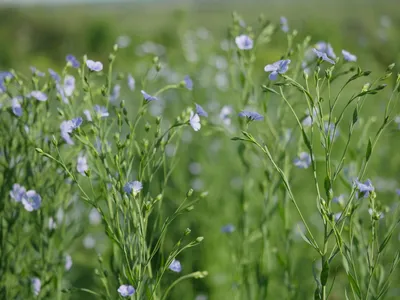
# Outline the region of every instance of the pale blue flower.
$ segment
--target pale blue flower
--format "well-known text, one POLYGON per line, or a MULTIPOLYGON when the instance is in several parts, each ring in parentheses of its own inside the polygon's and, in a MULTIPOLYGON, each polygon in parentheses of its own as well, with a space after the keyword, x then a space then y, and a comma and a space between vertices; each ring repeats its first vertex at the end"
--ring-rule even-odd
POLYGON ((47 95, 44 93, 40 91, 36 90, 30 93, 30 97, 32 97, 39 101, 46 101, 47 99, 47 95))
POLYGON ((298 157, 294 159, 294 165, 299 168, 305 169, 309 167, 311 165, 312 161, 311 156, 306 152, 301 152, 298 157))
POLYGON ((125 184, 124 188, 123 188, 126 193, 131 194, 133 193, 135 195, 139 193, 142 190, 143 186, 141 182, 137 181, 132 181, 125 184))
POLYGON ((368 212, 373 218, 374 216, 374 215, 378 218, 376 219, 380 218, 378 219, 383 219, 385 215, 383 212, 381 212, 375 211, 375 214, 374 212, 370 207, 368 210, 368 212))
POLYGON ((23 198, 24 194, 25 196, 26 191, 25 187, 22 186, 18 184, 13 184, 13 189, 11 190, 9 194, 11 198, 15 200, 15 202, 21 202, 23 198))
POLYGON ((74 144, 70 136, 70 132, 71 133, 81 125, 83 121, 81 117, 79 117, 71 120, 63 121, 60 125, 60 127, 61 135, 66 142, 66 143, 71 145, 74 144))
POLYGON ((21 201, 24 207, 27 211, 31 212, 40 208, 41 204, 41 199, 40 195, 35 192, 37 191, 32 190, 28 190, 23 196, 21 201))
POLYGON ((12 100, 12 110, 15 116, 19 117, 22 116, 22 108, 20 103, 21 97, 14 97, 12 100))
POLYGON ((317 56, 319 58, 331 64, 335 64, 335 61, 329 58, 325 52, 321 52, 314 48, 313 51, 317 56))
POLYGON ((356 62, 357 60, 357 56, 356 56, 345 50, 342 50, 342 53, 345 61, 352 62, 356 62))
POLYGON ((334 216, 334 220, 337 222, 342 216, 342 212, 337 212, 339 213, 335 213, 334 216))
POLYGON ((174 259, 169 266, 169 269, 174 272, 178 272, 177 273, 181 272, 182 269, 181 264, 178 260, 174 259))
POLYGON ((89 70, 96 72, 98 72, 102 71, 103 67, 103 64, 99 61, 88 60, 87 59, 86 64, 89 70))
POLYGON ((120 49, 125 48, 129 46, 131 42, 131 38, 129 36, 123 35, 122 36, 118 36, 116 42, 116 43, 120 49))
POLYGON ((128 84, 128 86, 132 92, 133 91, 135 90, 135 80, 131 74, 128 74, 127 80, 128 84))
POLYGON ((278 78, 278 74, 284 74, 288 70, 291 60, 287 59, 288 60, 280 60, 272 64, 269 64, 265 66, 264 71, 267 72, 271 72, 269 76, 270 81, 271 80, 275 80, 278 78))
POLYGON ((68 271, 70 270, 73 264, 72 258, 68 253, 65 257, 65 270, 68 271))
POLYGON ((31 277, 31 284, 34 295, 37 296, 39 295, 41 288, 41 280, 38 278, 37 277, 33 277, 32 279, 31 277))
POLYGON ((50 75, 54 80, 54 81, 59 82, 61 81, 61 78, 58 73, 53 70, 49 68, 48 71, 50 75))
POLYGON ((235 42, 237 46, 240 50, 251 50, 253 47, 253 41, 249 36, 242 34, 244 35, 240 35, 235 38, 235 42))
POLYGON ((148 102, 159 100, 157 98, 148 94, 143 90, 141 90, 141 92, 143 96, 145 101, 148 102))
POLYGON ((330 43, 327 43, 323 41, 319 41, 321 42, 316 43, 315 48, 317 50, 320 52, 326 53, 327 56, 333 59, 336 59, 336 54, 335 54, 333 49, 330 43))
POLYGON ((231 123, 231 116, 233 112, 233 108, 230 106, 223 106, 222 108, 219 116, 222 121, 224 125, 229 126, 231 123))
POLYGON ((226 233, 233 233, 235 230, 235 226, 232 224, 228 224, 226 225, 221 228, 221 232, 226 233))
POLYGON ((188 90, 192 90, 193 88, 193 82, 189 75, 186 75, 184 78, 185 85, 188 90))
POLYGON ((53 230, 57 228, 57 224, 53 218, 54 217, 50 217, 48 223, 49 230, 53 230))
POLYGON ((196 114, 191 111, 189 121, 190 126, 195 130, 193 131, 199 131, 201 127, 200 118, 198 114, 196 112, 196 114))
POLYGON ((118 84, 116 84, 113 88, 112 92, 110 96, 110 101, 113 102, 117 100, 120 96, 120 94, 121 86, 118 84))
POLYGON ((374 191, 374 187, 370 179, 368 179, 363 183, 361 183, 357 178, 354 182, 355 186, 359 192, 360 192, 363 197, 369 197, 369 194, 374 191))
POLYGON ((284 16, 280 17, 280 20, 281 30, 286 33, 289 31, 288 21, 287 21, 286 17, 282 17, 284 16))
POLYGON ((129 285, 121 285, 117 290, 119 294, 123 297, 128 297, 132 296, 135 292, 135 290, 133 286, 129 285))
POLYGON ((79 155, 77 159, 77 171, 82 175, 86 176, 85 172, 89 170, 89 167, 87 161, 87 157, 83 155, 79 155))
POLYGON ((91 123, 92 119, 91 114, 89 110, 84 110, 83 112, 86 117, 87 121, 90 121, 91 123))
POLYGON ((347 197, 343 194, 339 195, 338 197, 334 197, 332 200, 333 203, 336 203, 341 205, 344 206, 345 202, 345 197, 347 197))
POLYGON ((329 135, 331 141, 334 141, 339 135, 339 129, 335 127, 335 125, 336 124, 332 123, 325 122, 324 124, 324 128, 325 134, 329 135))
POLYGON ((80 63, 79 62, 76 58, 76 57, 70 54, 66 56, 66 62, 72 64, 70 65, 74 68, 78 68, 80 67, 80 63))
POLYGON ((73 93, 75 89, 75 77, 71 75, 66 75, 64 79, 64 87, 65 96, 70 97, 73 93))
POLYGON ((6 92, 6 90, 5 81, 10 79, 13 78, 13 74, 7 71, 0 71, 0 93, 2 93, 6 92))
POLYGON ((195 103, 196 107, 196 112, 199 116, 208 117, 208 114, 200 105, 196 104, 195 103))
POLYGON ((33 75, 40 77, 44 77, 45 75, 46 74, 42 72, 36 69, 38 68, 31 66, 30 69, 33 75))
POLYGON ((94 109, 96 113, 100 118, 107 117, 109 116, 109 113, 106 107, 98 105, 96 105, 95 104, 94 109))
POLYGON ((264 117, 260 114, 256 112, 246 111, 242 111, 238 114, 240 117, 244 117, 246 118, 250 121, 260 121, 264 119, 264 117))

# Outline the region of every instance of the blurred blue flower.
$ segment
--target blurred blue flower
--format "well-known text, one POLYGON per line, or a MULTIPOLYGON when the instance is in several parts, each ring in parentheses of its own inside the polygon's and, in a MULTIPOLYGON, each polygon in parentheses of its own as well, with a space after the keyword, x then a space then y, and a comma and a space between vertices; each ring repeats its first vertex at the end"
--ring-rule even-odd
POLYGON ((250 121, 260 121, 264 119, 264 117, 260 114, 256 112, 245 111, 241 111, 238 115, 241 117, 245 117, 246 118, 250 121))
POLYGON ((359 192, 360 192, 363 197, 369 197, 369 194, 374 191, 374 187, 370 179, 368 179, 363 183, 361 183, 357 178, 354 182, 355 186, 359 192))
POLYGON ((286 33, 290 30, 289 29, 287 18, 282 16, 281 18, 280 16, 280 20, 281 30, 286 33))
POLYGON ((278 74, 284 74, 288 70, 291 60, 287 59, 289 60, 280 60, 272 64, 269 64, 265 66, 264 71, 267 72, 271 72, 270 76, 269 74, 269 79, 272 80, 276 80, 278 76, 278 74))
POLYGON ((189 122, 190 126, 195 130, 193 131, 199 131, 201 127, 200 118, 198 114, 196 113, 195 115, 191 110, 189 122))
POLYGON ((339 135, 339 129, 334 125, 336 124, 332 123, 325 122, 324 124, 324 128, 325 134, 329 135, 331 141, 334 141, 339 135), (336 131, 335 129, 336 128, 336 131))
POLYGON ((22 116, 22 108, 20 103, 21 97, 14 97, 12 100, 12 110, 15 116, 19 117, 22 116))
POLYGON ((131 91, 134 91, 135 87, 135 80, 131 74, 128 74, 127 80, 128 84, 128 88, 129 87, 131 91))
POLYGON ((240 50, 249 50, 253 48, 253 41, 249 36, 242 34, 244 35, 240 35, 235 38, 235 42, 237 46, 240 50))
POLYGON ((315 48, 317 50, 320 52, 326 53, 327 56, 333 59, 336 59, 336 54, 335 54, 333 49, 330 43, 327 43, 323 41, 319 41, 321 42, 316 43, 315 48))
POLYGON ((75 89, 75 77, 71 75, 66 75, 64 79, 64 88, 65 96, 70 97, 73 93, 75 89))
POLYGON ((112 92, 110 96, 110 101, 113 102, 117 100, 120 96, 120 94, 121 86, 118 84, 116 84, 113 88, 112 92))
POLYGON ((30 69, 33 75, 40 77, 44 77, 45 75, 46 74, 42 72, 36 69, 38 68, 31 66, 30 69))
POLYGON ((139 193, 142 190, 143 186, 141 182, 137 181, 132 181, 125 184, 125 186, 123 188, 126 193, 131 194, 133 193, 135 195, 139 193))
POLYGON ((298 157, 297 156, 294 160, 294 165, 299 168, 305 169, 309 167, 311 165, 312 161, 311 156, 306 152, 301 152, 298 157))
POLYGON ((334 219, 336 222, 341 218, 342 214, 342 212, 339 212, 334 214, 334 219))
POLYGON ((50 75, 56 82, 60 82, 61 80, 61 78, 58 73, 53 70, 49 68, 48 71, 50 75))
POLYGON ((377 219, 383 219, 385 215, 383 212, 375 211, 375 213, 371 207, 370 209, 369 207, 368 212, 371 216, 376 218, 377 219))
POLYGON ((24 207, 27 211, 32 212, 33 210, 37 210, 40 208, 41 204, 41 199, 40 195, 35 192, 37 191, 32 190, 28 190, 23 196, 21 201, 24 207))
POLYGON ((135 290, 133 286, 129 285, 121 285, 117 290, 119 294, 123 297, 128 297, 132 296, 135 292, 135 290))
POLYGON ((91 123, 92 119, 91 114, 89 110, 84 110, 83 113, 85 114, 87 121, 90 121, 91 123))
POLYGON ((41 280, 39 278, 35 277, 34 277, 32 278, 31 279, 31 283, 33 292, 35 296, 38 296, 40 292, 41 288, 41 280))
POLYGON ((70 136, 70 132, 71 133, 81 125, 83 121, 81 117, 79 117, 71 120, 63 121, 60 125, 61 136, 65 141, 68 144, 73 145, 74 143, 71 138, 70 136))
POLYGON ((169 269, 174 272, 178 272, 177 273, 181 272, 182 269, 181 264, 178 260, 174 259, 169 266, 169 269))
POLYGON ((106 107, 98 105, 95 105, 94 108, 94 110, 96 113, 100 118, 104 117, 108 117, 109 115, 109 113, 106 107))
POLYGON ((68 271, 70 270, 73 264, 73 263, 71 255, 67 254, 65 257, 65 270, 68 271))
POLYGON ((342 194, 338 196, 333 198, 332 202, 335 203, 339 204, 343 206, 344 206, 345 202, 345 197, 347 197, 343 194, 342 194))
POLYGON ((228 224, 226 225, 221 228, 221 232, 226 233, 233 233, 235 230, 235 226, 232 224, 228 224))
POLYGON ((189 75, 186 75, 184 78, 184 80, 186 87, 188 90, 192 90, 193 88, 193 82, 189 75))
POLYGON ((0 93, 4 93, 6 90, 5 82, 8 78, 9 79, 13 78, 13 74, 7 71, 0 71, 0 93))
POLYGON ((66 62, 72 64, 70 65, 74 68, 78 68, 80 67, 80 63, 76 58, 76 57, 70 54, 69 53, 66 57, 66 62))
POLYGON ((87 161, 87 160, 86 156, 82 155, 79 155, 77 159, 77 170, 81 175, 86 176, 85 171, 87 171, 89 168, 87 161))
POLYGON ((196 107, 196 112, 199 116, 208 117, 208 114, 200 105, 196 104, 195 103, 196 107))
POLYGON ((11 198, 15 200, 15 202, 21 202, 24 195, 25 195, 26 191, 25 187, 22 186, 18 184, 13 184, 13 188, 10 192, 9 194, 11 198))
POLYGON ((148 102, 159 100, 157 98, 148 94, 143 90, 141 90, 141 92, 143 96, 145 101, 148 102))
POLYGON ((357 57, 349 52, 345 50, 342 50, 342 53, 345 61, 352 62, 353 62, 357 61, 357 57))
POLYGON ((39 101, 46 101, 47 99, 47 95, 44 93, 40 91, 36 90, 30 93, 30 96, 34 98, 39 101))
POLYGON ((325 52, 321 52, 314 48, 313 51, 317 56, 318 58, 322 59, 322 60, 332 64, 335 64, 335 61, 329 58, 325 52))
POLYGON ((88 60, 87 59, 86 64, 89 70, 96 72, 98 72, 102 71, 103 67, 103 64, 99 61, 88 60))

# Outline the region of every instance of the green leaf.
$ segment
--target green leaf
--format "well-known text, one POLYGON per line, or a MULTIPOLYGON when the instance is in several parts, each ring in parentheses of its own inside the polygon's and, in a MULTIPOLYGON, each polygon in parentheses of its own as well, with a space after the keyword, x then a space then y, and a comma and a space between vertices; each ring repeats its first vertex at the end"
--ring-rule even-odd
POLYGON ((327 175, 324 181, 324 186, 327 198, 330 200, 332 197, 332 190, 331 181, 329 177, 327 175))
POLYGON ((311 143, 310 142, 304 130, 302 130, 302 133, 303 139, 306 145, 310 152, 312 151, 311 143))
POLYGON ((272 88, 265 86, 267 85, 262 85, 262 88, 264 92, 268 92, 273 93, 279 95, 279 93, 273 89, 272 88))
POLYGON ((354 292, 355 292, 359 299, 361 299, 361 293, 360 288, 357 282, 351 274, 352 273, 349 273, 347 274, 350 282, 350 284, 354 292))
POLYGON ((379 248, 378 253, 380 253, 384 250, 391 238, 393 233, 391 230, 386 236, 382 243, 380 244, 379 248))
POLYGON ((328 260, 326 261, 325 262, 323 268, 320 275, 320 279, 322 286, 326 286, 329 275, 329 270, 330 268, 328 260))
POLYGON ((371 139, 369 139, 366 153, 366 162, 368 162, 370 158, 372 151, 372 146, 371 139))
POLYGON ((246 139, 238 137, 234 137, 232 138, 231 139, 231 140, 236 141, 248 141, 246 139))
POLYGON ((353 126, 358 120, 358 109, 356 106, 353 113, 353 126))

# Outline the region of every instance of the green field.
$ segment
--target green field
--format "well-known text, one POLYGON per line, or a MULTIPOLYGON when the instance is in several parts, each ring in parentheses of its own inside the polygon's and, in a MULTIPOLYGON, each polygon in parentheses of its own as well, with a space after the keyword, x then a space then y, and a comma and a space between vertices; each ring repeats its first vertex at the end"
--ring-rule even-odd
MULTIPOLYGON (((263 67, 289 55, 292 60, 288 74, 305 85, 301 73, 295 73, 304 40, 309 36, 311 46, 320 41, 330 42, 339 58, 343 48, 358 56, 357 64, 364 71, 372 71, 371 75, 351 83, 342 94, 337 106, 341 110, 350 98, 360 92, 366 82, 372 83, 383 75, 391 63, 396 63, 392 70, 393 75, 377 83, 388 85, 376 95, 369 95, 358 109, 359 114, 341 175, 332 187, 334 197, 352 192, 352 180, 362 167, 366 152, 379 129, 400 68, 400 6, 394 1, 309 1, 202 1, 118 4, 55 6, 0 6, 0 71, 14 69, 24 78, 31 77, 30 65, 46 73, 49 67, 62 74, 66 54, 74 54, 81 62, 84 55, 108 65, 108 58, 120 36, 130 37, 129 46, 118 49, 111 74, 112 85, 121 84, 121 95, 132 122, 142 100, 141 88, 151 94, 167 85, 179 84, 187 74, 194 80, 193 91, 182 88, 167 90, 159 102, 149 104, 148 111, 141 121, 135 140, 141 148, 144 139, 152 140, 157 128, 156 117, 162 115, 162 132, 187 108, 199 103, 210 115, 197 133, 187 126, 177 133, 172 146, 163 150, 161 155, 174 166, 166 185, 161 184, 166 174, 159 170, 154 172, 154 183, 143 188, 155 198, 161 189, 164 196, 161 208, 149 217, 149 226, 172 215, 190 188, 199 199, 191 211, 180 215, 171 225, 163 242, 162 257, 153 262, 155 270, 187 229, 191 229, 189 240, 202 236, 204 241, 178 255, 183 267, 182 275, 204 270, 209 273, 205 278, 184 280, 172 289, 167 299, 225 300, 232 299, 313 299, 317 283, 313 276, 313 268, 318 279, 321 272, 321 257, 297 232, 301 220, 279 174, 263 152, 252 144, 231 139, 235 137, 243 138, 242 129, 265 142, 287 177, 298 204, 318 243, 323 244, 324 229, 317 205, 313 170, 293 167, 293 160, 300 152, 307 151, 295 118, 279 96, 262 90, 262 84, 279 91, 279 87, 269 81, 263 67), (257 35, 266 24, 268 19, 273 25, 264 43, 253 51, 252 71, 248 69, 245 61, 251 57, 246 51, 237 56, 235 50, 224 50, 224 44, 234 44, 234 38, 239 32, 257 35), (248 127, 236 114, 249 106, 266 117, 264 122, 251 122, 248 127), (288 19, 290 30, 298 30, 290 53, 286 36, 278 26, 281 15, 288 19), (221 109, 227 105, 232 107, 231 125, 225 126, 220 118, 221 109), (126 73, 132 73, 136 81, 136 89, 131 93, 126 84, 126 73), (232 14, 235 10, 243 19, 245 27, 233 22, 232 14), (220 228, 228 224, 236 226, 234 233, 223 233, 220 228), (282 142, 289 128, 294 136, 289 143, 282 142), (144 130, 146 122, 152 125, 148 133, 144 130), (158 74, 155 70, 159 62, 161 70, 158 74)), ((366 254, 371 231, 371 218, 368 214, 368 199, 363 200, 342 233, 344 243, 353 250, 351 260, 360 278, 352 279, 347 275, 345 253, 341 252, 331 261, 325 300, 347 299, 377 299, 399 249, 399 230, 396 226, 371 281, 375 288, 365 295, 365 279, 368 273, 366 254), (361 289, 359 298, 353 281, 358 281, 361 289)), ((87 288, 102 293, 104 284, 94 272, 99 266, 96 252, 102 253, 112 292, 108 299, 119 299, 116 293, 119 281, 112 266, 116 246, 105 233, 105 223, 90 225, 87 217, 91 208, 82 200, 78 188, 65 189, 71 198, 77 193, 78 203, 70 211, 74 236, 67 248, 73 259, 73 268, 63 276, 63 287, 87 288), (94 247, 87 247, 93 237, 96 243, 94 247)), ((398 124, 392 120, 398 113, 398 92, 394 92, 391 118, 375 147, 362 181, 370 178, 374 184, 379 208, 386 216, 380 220, 375 220, 378 249, 393 224, 399 223, 399 169, 400 161, 398 124)), ((332 165, 336 166, 346 145, 350 123, 354 120, 354 104, 344 114, 332 154, 332 165)), ((318 171, 316 180, 324 197, 325 153, 316 127, 315 138, 312 145, 318 171)), ((351 75, 344 75, 323 88, 319 96, 325 99, 321 106, 326 113, 331 95, 336 95, 351 75)), ((294 110, 303 118, 308 107, 304 95, 294 87, 281 86, 286 89, 294 110)), ((46 118, 49 132, 58 132, 63 115, 51 104, 46 118)), ((400 299, 399 269, 394 268, 389 289, 381 299, 400 299)), ((2 165, 0 203, 10 202, 9 191, 14 183, 7 179, 7 168, 2 165)), ((56 176, 58 167, 52 166, 41 179, 37 172, 33 175, 43 187, 56 176)), ((0 298, 18 281, 29 287, 22 278, 0 280, 0 298)), ((81 291, 62 294, 62 299, 102 299, 81 291)), ((64 109, 64 115, 75 113, 82 116, 83 98, 77 97, 70 110, 64 109)), ((13 138, 6 126, 2 125, 0 143, 12 145, 13 138)), ((179 275, 169 272, 160 283, 164 291, 179 275)), ((118 130, 115 122, 108 126, 110 141, 118 130)), ((100 89, 106 81, 100 76, 91 78, 100 89)), ((332 233, 327 251, 331 251, 337 241, 332 233)), ((8 204, 0 206, 0 217, 6 217, 8 204)), ((107 189, 96 184, 96 193, 106 195, 107 189)), ((2 124, 22 127, 7 117, 2 124)), ((80 151, 64 151, 67 160, 80 151)), ((332 202, 332 213, 338 213, 341 207, 332 202)), ((8 103, 8 97, 0 95, 1 104, 8 103)), ((32 251, 28 248, 19 252, 23 257, 32 251)), ((31 153, 37 146, 33 140, 29 145, 31 153)), ((57 299, 49 293, 40 299, 57 299)), ((45 150, 54 154, 50 141, 45 150)), ((125 128, 120 133, 124 138, 130 129, 125 128)), ((82 181, 85 191, 90 189, 89 183, 82 181)), ((119 106, 110 114, 116 119, 119 106)), ((349 69, 346 65, 340 65, 340 72, 349 69)), ((1 239, 0 245, 12 246, 1 239)), ((53 207, 46 212, 56 212, 58 208, 53 207)), ((312 84, 313 98, 317 90, 312 84)), ((16 296, 8 299, 29 299, 16 296)), ((154 243, 148 233, 149 244, 154 243)))

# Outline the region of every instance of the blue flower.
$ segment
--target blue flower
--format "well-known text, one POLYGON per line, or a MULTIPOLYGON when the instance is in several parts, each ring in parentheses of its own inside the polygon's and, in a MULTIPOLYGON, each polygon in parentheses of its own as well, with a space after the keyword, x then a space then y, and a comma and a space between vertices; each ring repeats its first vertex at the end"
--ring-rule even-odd
POLYGON ((119 294, 123 297, 128 297, 132 296, 135 292, 135 290, 133 286, 129 285, 121 285, 117 290, 119 294))
POLYGON ((232 224, 228 224, 226 225, 221 228, 221 232, 226 233, 233 233, 235 230, 235 226, 232 224))
POLYGON ((145 101, 148 102, 159 100, 157 98, 148 94, 143 90, 141 90, 141 92, 143 96, 145 101))
POLYGON ((98 72, 102 71, 103 67, 103 64, 99 61, 88 60, 87 59, 86 64, 89 70, 96 72, 98 72))
POLYGON ((329 135, 330 140, 333 141, 339 136, 339 129, 334 126, 336 125, 334 123, 330 123, 326 122, 324 124, 324 128, 325 134, 329 135), (336 129, 335 131, 335 127, 336 129))
POLYGON ((332 64, 335 64, 335 61, 329 58, 325 52, 321 52, 314 48, 313 51, 318 57, 318 58, 322 59, 322 60, 332 64))
POLYGON ((32 190, 28 190, 23 196, 21 201, 24 207, 27 211, 32 212, 33 210, 37 210, 40 208, 41 204, 41 199, 40 195, 35 192, 37 191, 32 190))
POLYGON ((95 104, 94 109, 96 113, 100 118, 104 117, 108 117, 109 115, 109 113, 106 107, 98 105, 96 105, 95 104))
POLYGON ((253 41, 249 36, 245 35, 240 35, 235 38, 235 42, 237 46, 240 50, 249 50, 253 48, 253 41))
POLYGON ((31 66, 30 69, 33 74, 34 75, 40 77, 44 77, 45 75, 46 74, 42 72, 36 69, 38 68, 31 66))
POLYGON ((0 72, 0 93, 4 93, 6 91, 5 82, 5 81, 10 79, 14 77, 13 76, 12 73, 6 71, 4 72, 0 72))
POLYGON ((127 80, 128 82, 128 86, 132 92, 135 88, 135 80, 131 74, 128 74, 127 80))
POLYGON ((18 184, 14 184, 12 189, 9 194, 11 198, 15 200, 15 202, 21 202, 23 198, 24 194, 25 196, 26 191, 25 187, 22 186, 18 184))
POLYGON ((184 80, 186 87, 188 90, 192 90, 193 88, 193 82, 189 75, 186 75, 184 78, 184 80))
POLYGON ((334 197, 332 201, 334 203, 340 204, 340 205, 344 206, 345 202, 345 195, 343 194, 339 195, 338 197, 334 197))
POLYGON ((66 75, 64 79, 64 88, 65 96, 70 97, 73 93, 75 89, 75 80, 74 76, 70 75, 66 75))
POLYGON ((131 194, 137 195, 142 189, 143 187, 142 183, 138 181, 131 181, 133 182, 128 182, 123 188, 126 193, 131 194))
POLYGON ((181 264, 178 260, 174 259, 169 266, 169 269, 174 272, 178 273, 181 272, 182 269, 181 264))
POLYGON ((70 54, 66 56, 66 62, 72 64, 70 65, 74 68, 78 68, 80 67, 80 63, 79 62, 76 58, 76 57, 70 54))
POLYGON ((199 116, 208 117, 208 114, 200 105, 196 104, 195 103, 196 107, 196 112, 199 116))
POLYGON ((74 143, 71 138, 70 136, 70 132, 71 133, 81 125, 83 121, 81 117, 79 117, 71 120, 63 121, 60 125, 61 136, 65 141, 68 144, 73 145, 74 143))
POLYGON ((264 117, 258 113, 256 112, 245 111, 241 111, 238 115, 241 117, 245 117, 250 121, 260 121, 264 119, 264 117))
POLYGON ((46 101, 47 99, 47 95, 44 93, 40 91, 36 90, 30 93, 30 97, 32 97, 39 101, 46 101))
POLYGON ((354 182, 355 186, 359 192, 360 192, 363 197, 368 197, 370 193, 374 191, 374 187, 370 179, 368 179, 363 183, 361 183, 357 178, 354 182))
POLYGON ((71 255, 67 254, 65 257, 65 264, 64 266, 66 271, 69 271, 71 268, 73 264, 72 258, 71 255))
POLYGON ((341 218, 342 214, 342 212, 337 212, 339 213, 336 213, 333 215, 336 222, 341 218))
POLYGON ((88 165, 86 156, 82 155, 79 155, 77 159, 77 171, 82 175, 86 176, 85 172, 90 169, 88 165))
POLYGON ((89 110, 84 110, 83 113, 85 114, 87 121, 90 121, 91 123, 92 119, 91 114, 89 110))
POLYGON ((336 59, 336 54, 335 54, 333 49, 330 43, 327 43, 323 41, 319 41, 315 46, 315 48, 319 51, 327 54, 327 56, 333 59, 336 59))
POLYGON ((294 164, 296 167, 304 169, 308 168, 311 164, 312 160, 311 161, 311 156, 306 152, 301 152, 298 157, 294 159, 294 164))
POLYGON ((286 17, 282 17, 284 16, 280 17, 280 20, 281 30, 286 33, 289 31, 288 21, 287 21, 286 17))
POLYGON ((48 71, 50 75, 56 82, 60 82, 61 80, 61 78, 58 73, 53 70, 49 68, 48 71))
POLYGON ((189 121, 190 126, 195 130, 193 131, 199 131, 201 127, 200 118, 198 114, 196 113, 195 115, 191 110, 189 121))
POLYGON ((22 108, 20 102, 21 97, 14 97, 12 100, 12 110, 15 116, 19 117, 22 116, 22 108))
POLYGON ((345 61, 349 62, 353 62, 357 61, 357 57, 349 52, 345 50, 342 50, 342 53, 345 61))
POLYGON ((272 64, 269 64, 265 66, 264 71, 267 72, 271 72, 270 76, 269 74, 269 79, 272 80, 276 80, 278 76, 278 74, 284 74, 288 70, 291 60, 287 59, 289 60, 280 60, 272 64))
POLYGON ((35 277, 34 277, 32 278, 31 279, 31 283, 33 292, 35 296, 38 296, 40 292, 41 288, 41 280, 39 278, 35 277))
POLYGON ((120 94, 121 86, 118 84, 116 84, 113 88, 112 92, 110 96, 110 101, 113 102, 117 100, 120 96, 120 94))

